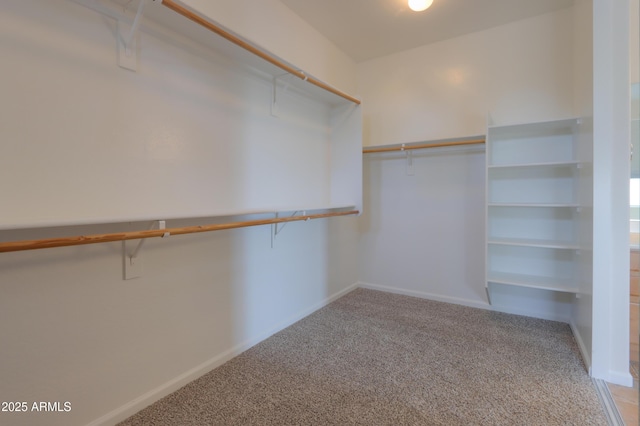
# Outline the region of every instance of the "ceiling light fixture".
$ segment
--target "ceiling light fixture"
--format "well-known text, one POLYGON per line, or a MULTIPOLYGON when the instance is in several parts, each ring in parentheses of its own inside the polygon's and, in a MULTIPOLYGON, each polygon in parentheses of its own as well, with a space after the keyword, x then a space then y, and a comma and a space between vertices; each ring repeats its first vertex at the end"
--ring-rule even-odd
POLYGON ((433 2, 433 0, 408 0, 408 4, 410 9, 417 12, 420 12, 425 10, 431 6, 433 2))

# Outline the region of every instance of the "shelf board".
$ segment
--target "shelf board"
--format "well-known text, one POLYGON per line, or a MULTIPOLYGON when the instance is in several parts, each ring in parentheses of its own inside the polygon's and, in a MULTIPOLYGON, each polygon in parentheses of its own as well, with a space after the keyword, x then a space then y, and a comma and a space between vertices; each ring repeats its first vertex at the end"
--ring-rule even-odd
POLYGON ((524 168, 547 167, 568 167, 581 165, 579 161, 571 160, 573 161, 547 162, 530 163, 516 164, 505 164, 487 165, 488 169, 497 169, 520 168, 524 168))
POLYGON ((542 207, 565 208, 577 208, 582 207, 576 203, 487 203, 488 207, 542 207))
MULTIPOLYGON (((311 99, 333 106, 348 105, 352 103, 341 96, 287 73, 286 71, 223 37, 177 13, 165 7, 159 2, 150 2, 144 9, 140 27, 140 31, 154 34, 170 32, 170 36, 175 38, 177 43, 182 43, 184 38, 189 39, 199 45, 198 49, 203 55, 212 57, 243 70, 253 73, 270 82, 274 78, 289 76, 285 81, 290 90, 311 99)), ((122 6, 123 1, 111 0, 73 0, 96 11, 116 19, 121 19, 128 23, 132 19, 122 6)), ((328 87, 332 86, 319 80, 311 73, 301 70, 297 66, 274 54, 256 42, 240 35, 220 24, 200 12, 194 13, 203 18, 244 43, 253 47, 291 68, 304 72, 308 79, 313 79, 328 87)))
POLYGON ((580 119, 576 117, 564 119, 537 122, 517 123, 502 125, 489 125, 488 128, 490 134, 497 135, 504 133, 511 133, 515 131, 520 134, 536 132, 537 133, 547 131, 554 131, 570 128, 579 124, 580 119))
POLYGON ((495 272, 489 272, 487 278, 487 284, 492 283, 509 285, 522 287, 565 292, 572 293, 578 293, 578 288, 575 282, 571 280, 549 277, 544 277, 529 275, 515 274, 495 272))
POLYGON ((580 249, 580 246, 576 242, 570 241, 547 240, 535 239, 511 238, 490 238, 487 244, 501 245, 522 246, 543 248, 562 249, 580 249))
POLYGON ((29 222, 12 222, 4 223, 0 222, 0 231, 11 230, 63 227, 93 225, 101 225, 134 222, 146 222, 160 220, 184 220, 214 218, 222 218, 244 216, 286 214, 290 215, 294 212, 304 212, 316 214, 320 213, 353 210, 357 209, 354 203, 343 205, 332 204, 321 205, 323 204, 298 206, 293 205, 269 206, 264 208, 246 209, 230 209, 214 211, 199 211, 193 212, 187 215, 177 215, 173 213, 158 214, 153 216, 138 216, 116 217, 111 218, 101 217, 82 218, 71 220, 60 220, 29 222))

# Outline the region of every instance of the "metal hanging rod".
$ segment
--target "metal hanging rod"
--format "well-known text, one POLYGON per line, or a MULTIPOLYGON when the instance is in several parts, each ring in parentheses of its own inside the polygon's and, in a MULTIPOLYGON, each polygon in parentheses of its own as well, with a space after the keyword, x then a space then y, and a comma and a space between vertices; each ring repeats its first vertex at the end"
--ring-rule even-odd
POLYGON ((223 29, 202 16, 193 12, 171 0, 153 0, 161 2, 161 4, 213 32, 244 49, 272 64, 299 78, 345 99, 358 105, 362 103, 360 100, 337 89, 313 77, 306 74, 302 71, 291 66, 274 57, 253 45, 223 29))
POLYGON ((225 223, 174 228, 158 229, 142 231, 134 231, 128 232, 56 238, 49 239, 17 241, 0 243, 0 253, 80 245, 159 237, 216 231, 264 225, 307 220, 360 214, 358 210, 306 215, 225 223))
POLYGON ((407 151, 411 150, 431 148, 456 146, 478 144, 484 144, 486 139, 482 138, 483 139, 477 139, 456 141, 436 143, 430 143, 411 145, 406 145, 404 144, 391 146, 381 147, 363 148, 363 154, 374 153, 386 152, 401 151, 407 151))

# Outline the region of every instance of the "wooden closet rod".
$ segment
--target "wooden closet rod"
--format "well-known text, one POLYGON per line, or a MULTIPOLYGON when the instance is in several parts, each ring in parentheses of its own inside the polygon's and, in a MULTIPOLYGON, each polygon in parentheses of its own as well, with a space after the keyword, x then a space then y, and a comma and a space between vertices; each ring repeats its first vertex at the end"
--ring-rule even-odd
POLYGON ((338 90, 323 82, 305 74, 305 73, 285 63, 216 25, 199 15, 179 5, 172 0, 160 0, 164 6, 191 20, 255 55, 297 77, 325 90, 335 94, 358 105, 362 103, 360 100, 343 92, 338 90))
POLYGON ((481 144, 485 143, 485 139, 473 139, 475 140, 454 141, 448 142, 434 143, 428 144, 408 145, 404 146, 400 145, 396 145, 388 147, 372 148, 363 148, 363 154, 384 152, 401 151, 441 147, 457 146, 462 145, 481 144))
POLYGON ((0 253, 79 245, 159 237, 167 235, 178 235, 207 232, 288 222, 301 221, 339 216, 354 215, 359 214, 358 210, 337 212, 268 219, 253 220, 247 221, 174 228, 116 233, 46 239, 17 241, 0 243, 0 253))

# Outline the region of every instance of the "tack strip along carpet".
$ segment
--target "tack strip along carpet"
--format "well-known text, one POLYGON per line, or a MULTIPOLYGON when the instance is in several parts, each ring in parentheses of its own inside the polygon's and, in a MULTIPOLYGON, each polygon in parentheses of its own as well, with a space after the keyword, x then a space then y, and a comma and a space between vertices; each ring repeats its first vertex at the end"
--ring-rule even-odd
POLYGON ((607 420, 580 356, 568 324, 488 311, 370 290, 358 289, 269 338, 221 366, 122 422, 121 426, 146 425, 543 425, 607 425, 607 420))

